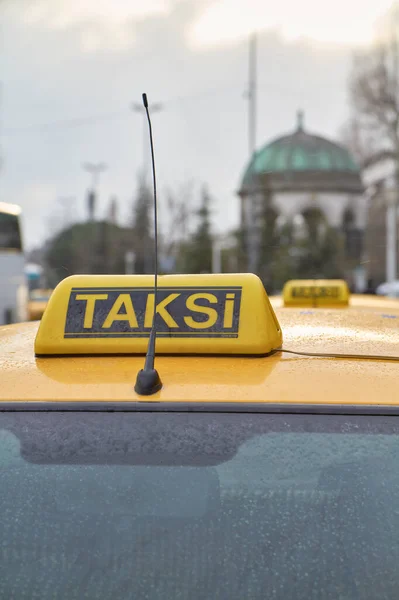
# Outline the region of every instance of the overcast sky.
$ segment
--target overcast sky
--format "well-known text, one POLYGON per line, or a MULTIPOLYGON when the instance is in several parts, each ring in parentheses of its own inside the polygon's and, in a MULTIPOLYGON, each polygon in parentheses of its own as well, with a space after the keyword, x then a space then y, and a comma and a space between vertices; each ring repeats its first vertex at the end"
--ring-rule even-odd
POLYGON ((238 223, 238 200, 236 194, 248 157, 247 103, 243 97, 248 81, 248 33, 255 27, 258 32, 258 109, 257 146, 294 128, 298 108, 305 110, 305 127, 310 131, 334 138, 348 115, 347 82, 353 48, 371 41, 374 21, 389 8, 390 0, 337 0, 333 3, 307 0, 125 0, 0 0, 0 48, 2 95, 0 118, 0 144, 4 162, 0 178, 0 200, 18 203, 24 210, 24 231, 27 248, 42 242, 49 232, 49 217, 55 213, 59 198, 76 198, 70 205, 70 213, 81 219, 85 217, 85 198, 90 176, 81 168, 84 161, 106 163, 109 167, 101 178, 99 216, 105 214, 111 194, 118 197, 120 222, 128 216, 139 170, 143 163, 143 117, 130 109, 132 102, 141 102, 141 92, 147 92, 150 102, 163 102, 163 111, 153 115, 159 190, 175 189, 191 179, 198 188, 205 181, 216 200, 214 218, 215 228, 222 231, 238 223))

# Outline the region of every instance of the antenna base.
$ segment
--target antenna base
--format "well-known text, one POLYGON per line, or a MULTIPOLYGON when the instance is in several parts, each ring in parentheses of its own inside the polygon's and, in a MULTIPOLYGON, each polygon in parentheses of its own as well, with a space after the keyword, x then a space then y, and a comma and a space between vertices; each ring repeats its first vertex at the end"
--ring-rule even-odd
POLYGON ((134 389, 137 394, 146 396, 153 395, 161 389, 163 385, 158 373, 155 369, 149 369, 143 370, 143 369, 138 372, 136 382, 134 389))

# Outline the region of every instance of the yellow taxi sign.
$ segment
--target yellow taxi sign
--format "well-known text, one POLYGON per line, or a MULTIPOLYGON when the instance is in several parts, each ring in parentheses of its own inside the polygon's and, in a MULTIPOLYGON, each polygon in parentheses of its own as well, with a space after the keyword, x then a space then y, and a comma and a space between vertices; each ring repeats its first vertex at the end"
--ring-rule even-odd
POLYGON ((45 310, 48 301, 53 291, 49 289, 36 289, 31 292, 30 297, 28 303, 28 316, 29 320, 39 320, 42 316, 45 310))
POLYGON ((284 306, 321 307, 339 307, 348 306, 350 294, 347 283, 343 280, 291 280, 286 283, 283 289, 283 296, 284 306))
MULTIPOLYGON (((282 346, 282 332, 262 283, 257 276, 250 274, 225 274, 221 275, 167 275, 158 277, 157 316, 157 354, 242 354, 263 355, 282 346)), ((78 275, 65 278, 55 289, 44 312, 35 341, 35 355, 102 354, 142 354, 146 352, 154 314, 154 277, 150 275, 78 275)))

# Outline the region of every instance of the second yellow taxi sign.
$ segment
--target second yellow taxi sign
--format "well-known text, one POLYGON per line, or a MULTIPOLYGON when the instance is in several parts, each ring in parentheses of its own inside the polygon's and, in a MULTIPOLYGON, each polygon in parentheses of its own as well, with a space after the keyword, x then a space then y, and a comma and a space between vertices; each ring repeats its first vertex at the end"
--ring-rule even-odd
MULTIPOLYGON (((157 312, 157 335, 156 352, 162 354, 242 354, 263 355, 282 347, 282 335, 280 327, 261 280, 253 274, 226 274, 222 275, 167 275, 158 277, 157 312)), ((98 354, 141 354, 146 352, 154 315, 154 277, 150 275, 76 275, 64 279, 54 290, 42 318, 35 342, 35 355, 98 354)))
POLYGON ((299 307, 343 307, 348 306, 350 294, 347 283, 343 280, 291 280, 286 283, 283 290, 283 298, 284 306, 299 307))

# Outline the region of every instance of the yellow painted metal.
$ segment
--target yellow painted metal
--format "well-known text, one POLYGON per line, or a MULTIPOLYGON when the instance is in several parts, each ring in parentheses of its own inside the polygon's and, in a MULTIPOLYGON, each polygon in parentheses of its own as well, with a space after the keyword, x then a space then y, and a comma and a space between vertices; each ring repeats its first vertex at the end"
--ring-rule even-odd
MULTIPOLYGON (((278 403, 399 405, 399 363, 390 361, 314 358, 278 353, 268 357, 190 356, 157 356, 156 366, 164 384, 162 390, 145 401, 161 402, 242 402, 244 411, 246 402, 278 403)), ((144 401, 133 391, 136 375, 143 365, 142 356, 81 356, 34 358, 34 341, 38 326, 37 322, 0 327, 0 372, 1 376, 0 401, 144 401)), ((342 309, 276 308, 276 314, 284 332, 284 346, 292 350, 329 353, 399 355, 399 303, 370 307, 364 298, 365 306, 342 309)))
POLYGON ((45 309, 47 305, 47 302, 43 301, 29 301, 28 304, 28 320, 33 321, 40 320, 42 317, 44 313, 45 309))
MULTIPOLYGON (((171 275, 159 277, 157 353, 162 354, 191 354, 264 355, 282 346, 282 333, 277 319, 260 279, 253 274, 225 274, 221 275, 171 275)), ((41 356, 78 354, 142 354, 146 352, 154 311, 154 276, 136 275, 79 275, 64 279, 53 292, 41 321, 35 342, 35 354, 41 356)))
POLYGON ((344 280, 291 280, 284 285, 283 292, 283 301, 285 306, 289 306, 296 307, 300 306, 305 307, 341 307, 348 306, 350 294, 347 284, 344 280))

